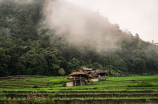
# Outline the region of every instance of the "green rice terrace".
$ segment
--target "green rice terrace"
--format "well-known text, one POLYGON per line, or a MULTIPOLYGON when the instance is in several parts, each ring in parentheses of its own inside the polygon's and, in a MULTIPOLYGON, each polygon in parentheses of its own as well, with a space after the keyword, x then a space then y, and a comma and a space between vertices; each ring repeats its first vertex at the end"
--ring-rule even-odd
POLYGON ((0 77, 0 104, 42 104, 40 103, 47 104, 106 104, 133 104, 137 103, 137 104, 141 103, 146 104, 158 104, 158 75, 150 76, 143 76, 123 77, 107 77, 106 81, 104 80, 96 82, 91 82, 89 85, 81 86, 65 87, 65 82, 68 81, 66 76, 62 77, 58 77, 38 76, 32 76, 20 75, 18 76, 0 77))

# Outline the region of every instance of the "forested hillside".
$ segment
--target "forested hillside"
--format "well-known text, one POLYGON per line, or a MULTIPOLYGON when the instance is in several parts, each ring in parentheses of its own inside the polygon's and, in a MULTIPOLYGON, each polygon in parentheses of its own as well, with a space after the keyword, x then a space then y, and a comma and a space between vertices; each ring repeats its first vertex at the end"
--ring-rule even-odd
MULTIPOLYGON (((82 68, 80 67, 99 68, 104 70, 108 70, 111 74, 115 75, 116 73, 113 71, 119 70, 123 71, 127 73, 140 74, 148 73, 149 74, 153 74, 158 73, 158 46, 155 45, 149 42, 143 41, 138 34, 134 35, 127 31, 119 30, 119 25, 115 24, 111 24, 106 18, 101 16, 98 14, 91 11, 87 11, 90 15, 95 14, 95 18, 87 19, 88 23, 93 23, 87 26, 93 25, 92 29, 88 28, 88 35, 84 34, 83 39, 75 38, 71 38, 72 34, 64 31, 62 35, 58 35, 58 32, 53 28, 50 29, 45 20, 47 17, 44 12, 44 8, 47 0, 33 0, 35 1, 28 0, 19 2, 18 0, 1 0, 0 5, 0 77, 14 75, 48 75, 55 76, 59 75, 70 74, 73 70, 82 68), (95 30, 100 31, 105 30, 101 33, 97 34, 98 33, 92 34, 96 31, 89 31, 89 30, 95 30), (112 39, 107 38, 107 33, 112 39), (95 36, 91 38, 90 34, 95 36), (87 42, 81 45, 84 41, 87 42), (102 38, 104 35, 106 39, 102 38), (102 40, 98 40, 101 38, 102 40), (94 23, 91 22, 95 21, 94 23)), ((72 31, 79 36, 78 32, 72 31)), ((76 7, 79 8, 82 12, 82 8, 76 7)))

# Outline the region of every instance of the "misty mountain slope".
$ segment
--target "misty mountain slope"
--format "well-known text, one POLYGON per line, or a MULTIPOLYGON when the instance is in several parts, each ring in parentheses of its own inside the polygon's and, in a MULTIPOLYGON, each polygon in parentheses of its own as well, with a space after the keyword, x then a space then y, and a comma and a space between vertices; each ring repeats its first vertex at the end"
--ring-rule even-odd
POLYGON ((128 34, 125 33, 120 30, 118 25, 116 24, 111 24, 106 18, 102 16, 97 12, 93 12, 90 10, 83 8, 62 0, 48 0, 48 1, 44 8, 45 21, 49 29, 53 30, 57 33, 56 34, 61 36, 71 43, 78 45, 84 46, 87 45, 87 44, 102 50, 115 48, 119 48, 120 46, 117 44, 120 42, 127 39, 128 38, 128 34))
POLYGON ((127 75, 131 73, 136 74, 144 74, 142 73, 154 74, 158 72, 158 47, 148 42, 142 41, 139 35, 133 36, 130 32, 126 32, 119 29, 119 25, 115 24, 111 24, 108 19, 95 12, 82 8, 68 2, 55 0, 54 1, 44 0, 33 1, 31 0, 22 1, 16 0, 1 0, 0 5, 0 76, 17 75, 23 74, 32 75, 63 75, 64 73, 69 74, 74 70, 83 67, 96 68, 100 68, 106 70, 113 76, 118 76, 118 74, 114 72, 117 70, 125 71, 127 75))

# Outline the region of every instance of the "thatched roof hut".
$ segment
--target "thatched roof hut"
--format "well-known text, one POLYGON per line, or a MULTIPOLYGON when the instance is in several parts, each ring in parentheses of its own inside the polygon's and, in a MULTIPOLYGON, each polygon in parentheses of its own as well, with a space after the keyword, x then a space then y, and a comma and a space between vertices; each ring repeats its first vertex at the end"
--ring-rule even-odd
POLYGON ((67 79, 69 79, 73 82, 73 86, 75 86, 80 85, 80 86, 84 85, 91 80, 92 77, 87 74, 81 70, 77 70, 75 71, 68 76, 67 79))
POLYGON ((77 70, 70 74, 70 76, 83 75, 88 75, 86 73, 81 70, 78 70, 77 68, 77 70))

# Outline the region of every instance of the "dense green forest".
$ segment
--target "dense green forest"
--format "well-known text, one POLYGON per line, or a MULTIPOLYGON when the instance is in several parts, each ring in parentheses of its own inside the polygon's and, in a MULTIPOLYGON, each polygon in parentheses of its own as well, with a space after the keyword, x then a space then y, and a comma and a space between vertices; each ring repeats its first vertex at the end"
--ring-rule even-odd
MULTIPOLYGON (((0 5, 0 77, 6 76, 17 75, 47 75, 51 76, 66 75, 70 74, 73 70, 83 68, 81 67, 98 68, 105 70, 114 75, 116 70, 120 70, 125 72, 127 74, 154 74, 158 73, 158 46, 155 45, 149 42, 144 41, 140 38, 138 34, 134 35, 127 31, 120 30, 118 25, 112 24, 106 19, 101 20, 104 23, 108 23, 109 28, 107 32, 117 38, 122 37, 126 37, 125 39, 118 42, 121 48, 113 48, 106 50, 99 50, 94 46, 90 45, 86 45, 80 46, 72 43, 68 41, 65 37, 61 35, 57 35, 54 31, 49 29, 42 21, 45 18, 42 12, 45 0, 37 0, 30 3, 18 3, 12 0, 1 0, 0 5)), ((110 44, 109 42, 105 44, 110 44)), ((106 46, 101 47, 107 47, 106 46)))

